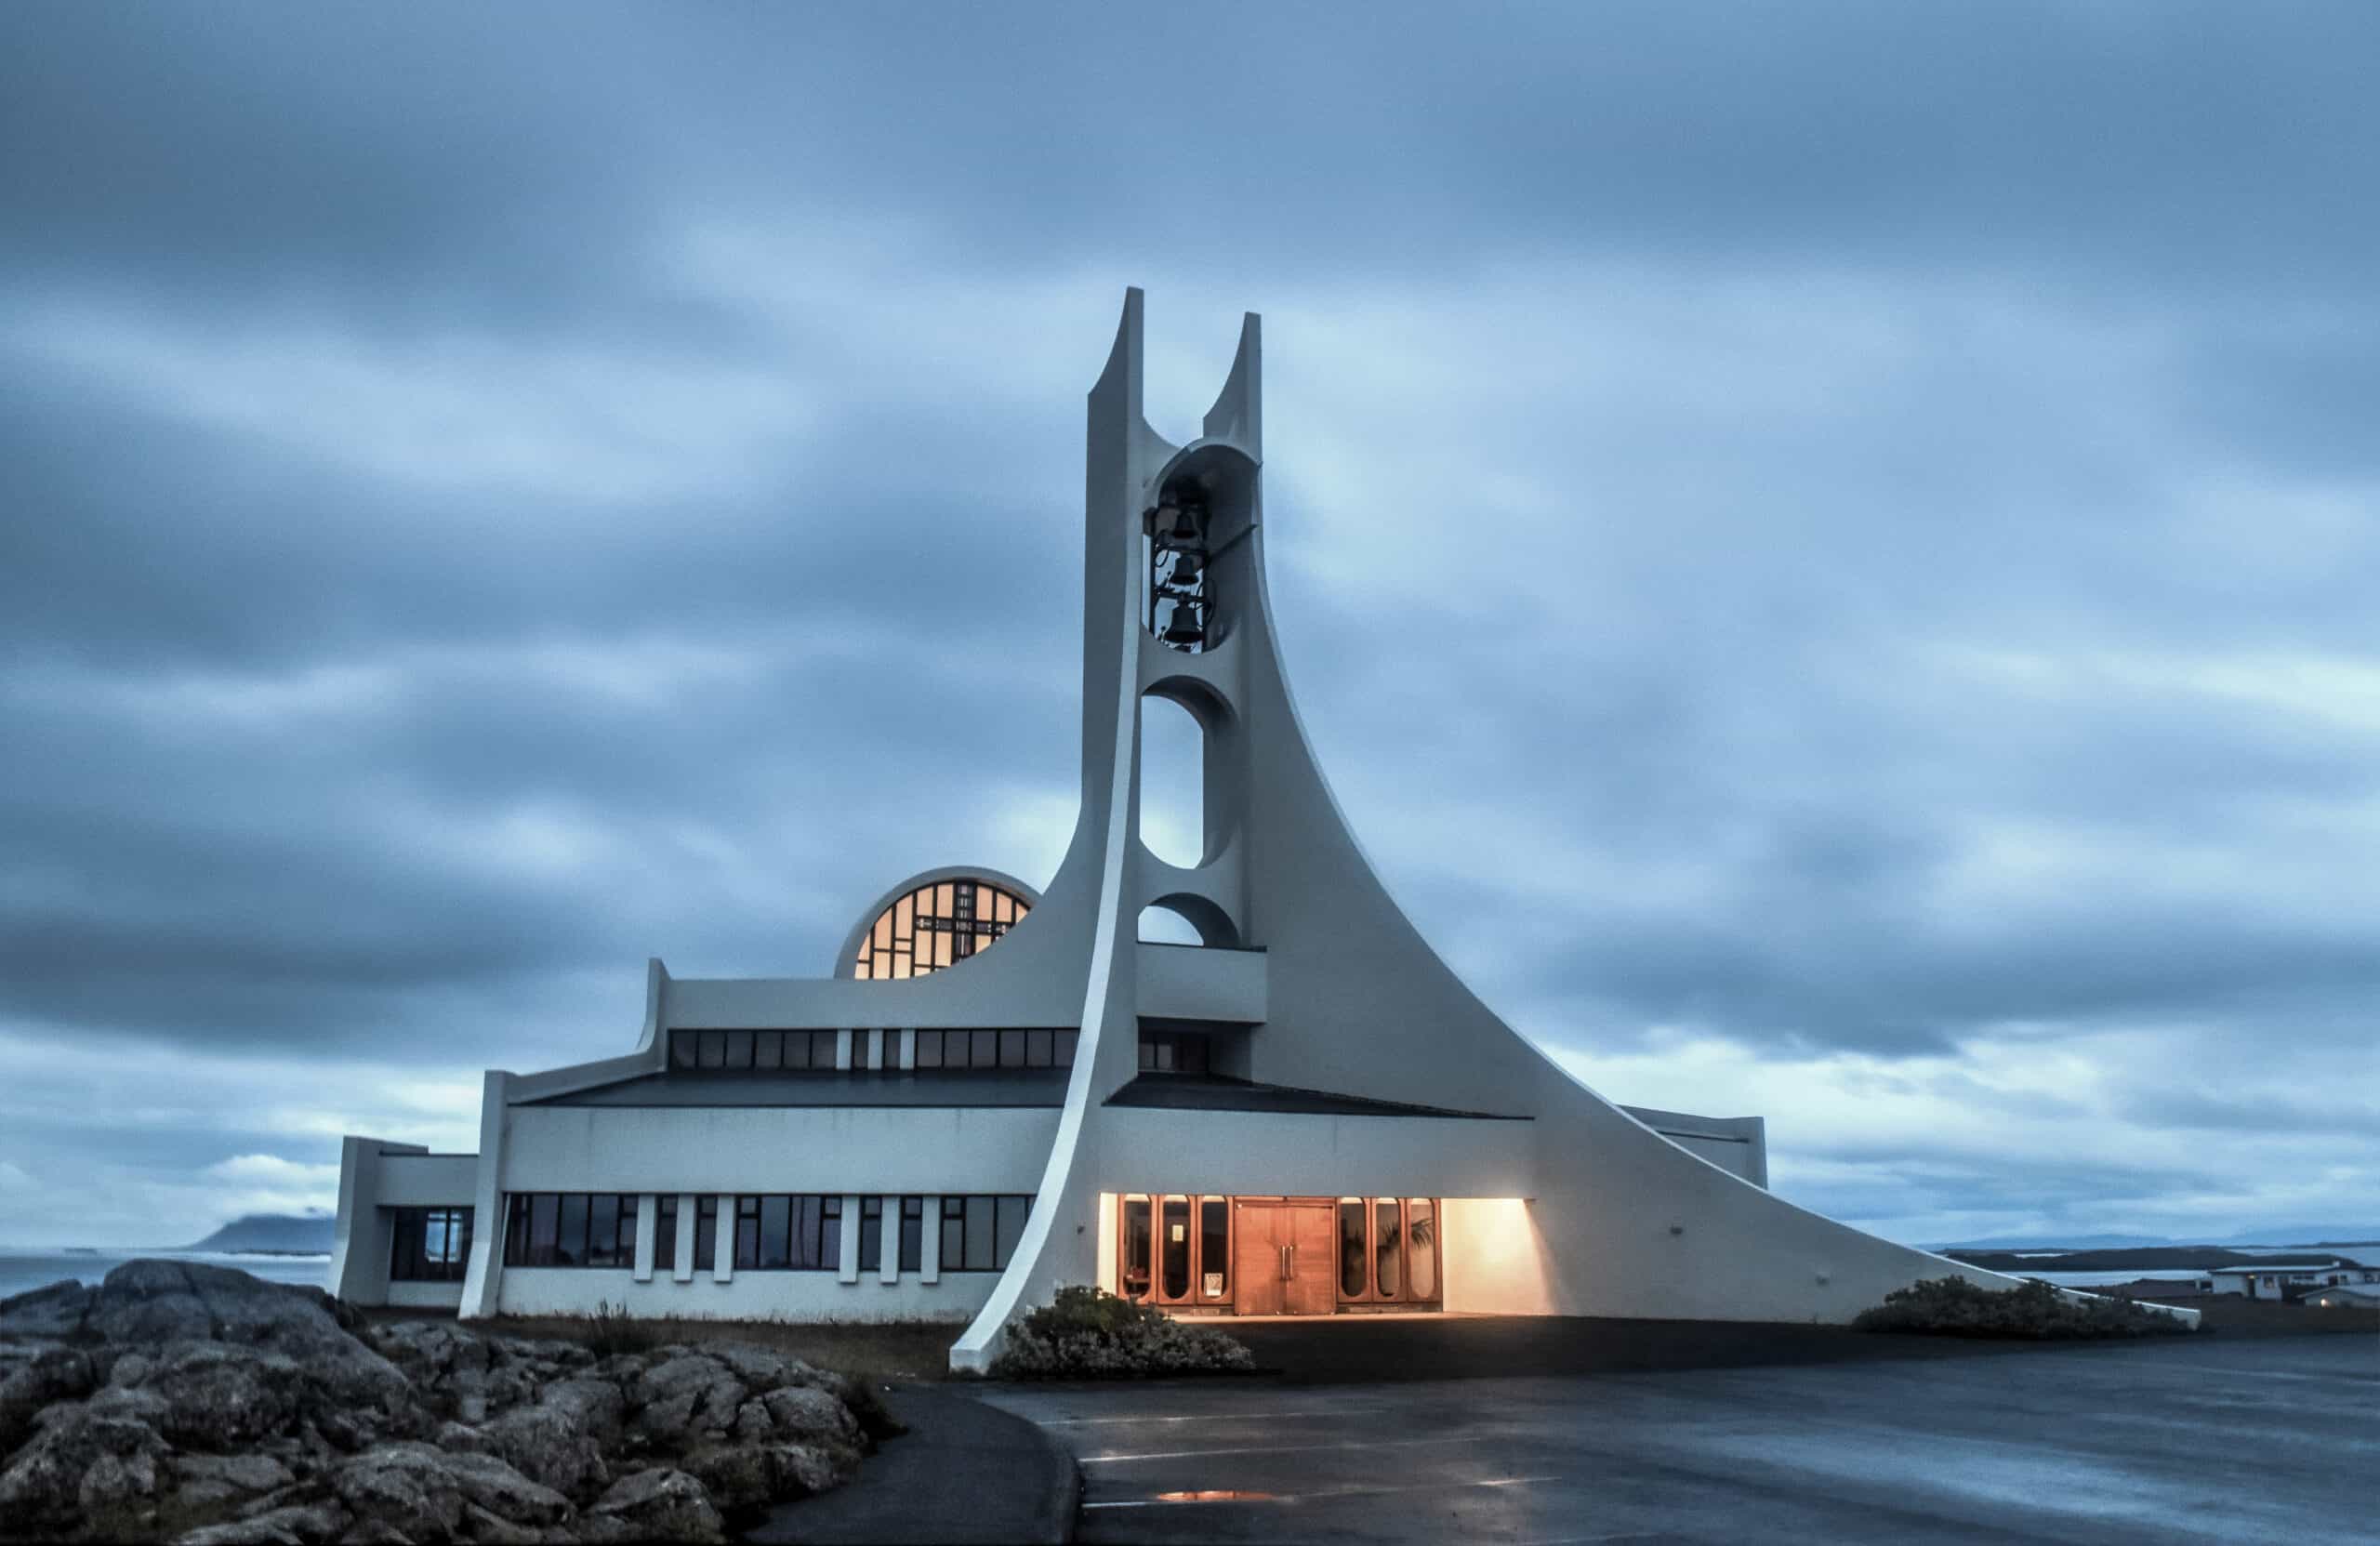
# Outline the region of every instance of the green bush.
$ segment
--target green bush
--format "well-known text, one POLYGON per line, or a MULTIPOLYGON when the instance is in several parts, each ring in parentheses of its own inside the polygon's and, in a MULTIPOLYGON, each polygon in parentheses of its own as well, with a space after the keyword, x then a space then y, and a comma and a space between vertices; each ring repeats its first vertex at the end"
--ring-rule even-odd
POLYGON ((2040 1279, 2028 1279, 2013 1290, 1992 1289, 1958 1276, 1922 1281, 1888 1294, 1882 1304, 1859 1313, 1852 1325, 1864 1331, 1924 1333, 1980 1338, 2054 1340, 2134 1337, 2182 1333, 2191 1329, 2185 1322, 2126 1300, 2098 1297, 2075 1299, 2040 1279))
POLYGON ((1051 1304, 1031 1311, 1009 1330, 1005 1345, 990 1370, 996 1377, 1018 1379, 1135 1378, 1181 1373, 1248 1370, 1254 1365, 1247 1347, 1218 1330, 1175 1319, 1152 1307, 1114 1296, 1091 1287, 1061 1288, 1051 1304))

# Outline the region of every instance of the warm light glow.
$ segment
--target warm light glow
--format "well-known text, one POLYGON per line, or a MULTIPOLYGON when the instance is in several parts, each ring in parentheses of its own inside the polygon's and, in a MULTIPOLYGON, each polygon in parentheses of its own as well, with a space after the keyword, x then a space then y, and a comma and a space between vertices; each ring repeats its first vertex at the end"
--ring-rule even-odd
POLYGON ((853 974, 862 980, 906 979, 945 968, 990 947, 1029 912, 1029 904, 986 879, 964 879, 921 886, 899 898, 874 920, 862 939, 853 974))
POLYGON ((1446 1198, 1442 1200, 1439 1210, 1443 1222, 1441 1267, 1443 1303, 1449 1312, 1541 1315, 1556 1313, 1542 1246, 1528 1202, 1521 1198, 1446 1198))

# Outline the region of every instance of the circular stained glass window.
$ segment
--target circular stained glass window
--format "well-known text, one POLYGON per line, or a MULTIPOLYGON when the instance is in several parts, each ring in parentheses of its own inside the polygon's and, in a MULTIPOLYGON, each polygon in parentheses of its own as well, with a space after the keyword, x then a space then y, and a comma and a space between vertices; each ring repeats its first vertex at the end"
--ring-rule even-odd
POLYGON ((875 919, 858 945, 853 975, 862 980, 905 980, 945 968, 990 947, 1030 910, 1028 902, 987 879, 959 878, 923 884, 898 898, 875 919))

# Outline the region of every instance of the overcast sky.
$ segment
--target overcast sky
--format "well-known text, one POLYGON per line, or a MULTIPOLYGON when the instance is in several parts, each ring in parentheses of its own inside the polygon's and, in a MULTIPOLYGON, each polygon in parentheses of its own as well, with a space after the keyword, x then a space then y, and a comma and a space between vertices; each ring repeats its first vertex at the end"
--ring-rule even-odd
POLYGON ((647 955, 683 975, 822 974, 858 909, 906 873, 972 861, 1046 880, 1075 813, 1082 410, 1128 284, 1148 290, 1151 418, 1183 440, 1226 369, 1242 310, 1265 315, 1272 588, 1308 729, 1363 841, 1419 924, 1492 1006, 1616 1100, 1767 1117, 1778 1191, 1903 1239, 2380 1222, 2380 117, 2372 5, 1643 6, 1079 8, 5 7, 0 34, 0 1241, 170 1244, 244 1210, 331 1205, 343 1131, 475 1147, 479 1076, 616 1053, 637 1035, 647 955))

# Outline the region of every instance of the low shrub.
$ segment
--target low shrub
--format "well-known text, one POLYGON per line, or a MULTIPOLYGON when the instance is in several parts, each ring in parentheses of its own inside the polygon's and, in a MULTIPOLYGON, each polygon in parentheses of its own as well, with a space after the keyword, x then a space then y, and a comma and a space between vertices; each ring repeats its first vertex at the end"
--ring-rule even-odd
POLYGON ((1061 1288, 1051 1304, 1033 1310, 1010 1328, 1005 1345, 990 1369, 996 1377, 1020 1379, 1082 1379, 1135 1378, 1183 1373, 1240 1371, 1253 1368, 1253 1357, 1243 1344, 1220 1331, 1173 1318, 1155 1309, 1087 1287, 1061 1288))
POLYGON ((600 1299, 596 1308, 588 1317, 583 1343, 600 1356, 649 1352, 662 1344, 655 1327, 632 1315, 627 1304, 600 1299))
POLYGON ((1859 1313, 1852 1325, 1864 1331, 1924 1333, 1980 1338, 2054 1340, 2134 1337, 2188 1332, 2191 1328, 2183 1321, 2122 1299, 2102 1298, 2074 1299, 2039 1279, 2026 1279, 2016 1289, 1992 1289, 1956 1276, 1927 1280, 1888 1293, 1883 1303, 1859 1313))

